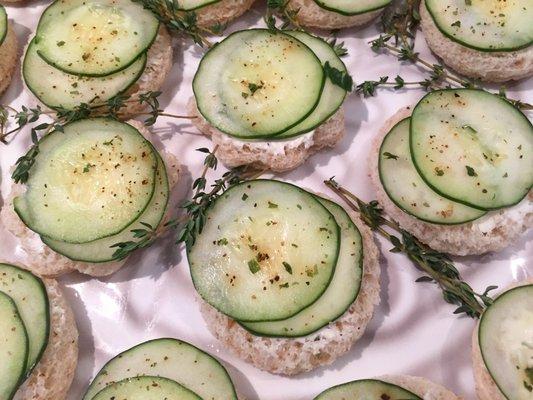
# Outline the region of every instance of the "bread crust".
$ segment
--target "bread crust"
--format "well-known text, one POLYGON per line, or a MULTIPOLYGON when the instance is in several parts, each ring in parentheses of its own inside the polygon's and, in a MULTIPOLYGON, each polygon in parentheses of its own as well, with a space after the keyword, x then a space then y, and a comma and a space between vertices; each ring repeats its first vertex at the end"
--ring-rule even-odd
POLYGON ((446 65, 463 75, 470 78, 488 82, 502 82, 522 79, 533 75, 533 45, 521 50, 506 52, 484 52, 464 46, 448 38, 439 30, 427 8, 423 0, 420 5, 421 25, 427 44, 434 53, 443 60, 446 65))
POLYGON ((379 252, 375 244, 372 232, 355 213, 347 211, 362 235, 364 248, 363 277, 360 291, 356 299, 345 313, 327 326, 312 334, 301 338, 272 338, 256 336, 247 331, 236 322, 218 311, 204 301, 199 299, 203 316, 211 333, 228 349, 236 355, 260 369, 276 374, 287 375, 294 375, 332 364, 335 360, 350 350, 353 345, 363 334, 373 314, 375 307, 380 303, 380 277, 379 252))
POLYGON ((10 84, 12 80, 18 57, 18 41, 10 21, 8 20, 7 34, 4 41, 0 47, 0 95, 3 94, 10 84))
MULTIPOLYGON (((401 227, 411 233, 421 241, 438 251, 456 255, 477 255, 502 250, 518 238, 526 231, 533 226, 533 212, 529 212, 521 221, 517 222, 511 216, 512 208, 504 209, 490 213, 495 220, 494 226, 490 229, 482 230, 478 224, 479 220, 457 225, 441 225, 429 223, 418 219, 401 210, 389 197, 385 191, 380 180, 378 167, 379 159, 379 150, 384 137, 397 123, 411 115, 412 109, 408 107, 401 109, 394 115, 387 120, 374 139, 369 158, 369 173, 378 201, 388 215, 399 223, 401 227)), ((524 201, 533 202, 533 193, 532 190, 524 201)), ((488 215, 481 218, 489 218, 488 215)))
POLYGON ((378 377, 377 379, 399 386, 414 393, 423 399, 440 400, 461 400, 461 398, 446 388, 427 379, 419 377, 404 375, 395 376, 391 375, 385 375, 387 376, 378 377))
POLYGON ((194 10, 197 18, 197 25, 201 27, 209 28, 219 24, 223 25, 232 21, 242 15, 251 8, 255 1, 256 0, 220 0, 222 1, 194 10))
POLYGON ((285 172, 296 168, 304 163, 309 157, 325 148, 335 147, 344 137, 345 131, 344 106, 339 109, 335 114, 312 132, 283 142, 284 146, 282 151, 275 150, 276 142, 272 141, 272 146, 266 142, 243 141, 235 139, 213 127, 209 123, 198 111, 194 97, 189 100, 188 109, 189 115, 196 117, 190 121, 201 133, 209 137, 219 149, 217 155, 222 163, 229 168, 247 165, 254 169, 261 170, 270 170, 276 172, 285 172))

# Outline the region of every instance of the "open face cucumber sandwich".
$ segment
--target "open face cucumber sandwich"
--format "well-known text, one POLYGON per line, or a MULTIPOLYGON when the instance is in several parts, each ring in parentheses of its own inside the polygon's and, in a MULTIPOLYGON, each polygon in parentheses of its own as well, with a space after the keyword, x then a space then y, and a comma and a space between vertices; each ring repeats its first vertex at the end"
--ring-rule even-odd
POLYGON ((105 364, 89 386, 82 400, 108 400, 112 399, 145 400, 238 400, 237 395, 230 377, 224 366, 213 357, 192 345, 176 339, 164 338, 153 340, 143 343, 123 352, 105 364))
POLYGON ((18 43, 14 32, 10 24, 5 8, 0 3, 0 81, 0 95, 5 91, 10 84, 17 61, 18 55, 18 43))
POLYGON ((531 191, 533 180, 533 126, 524 114, 501 97, 480 90, 464 89, 449 89, 430 92, 412 109, 404 109, 388 120, 376 138, 370 158, 370 171, 379 201, 391 218, 399 222, 402 227, 436 250, 457 255, 479 254, 503 249, 533 225, 533 197, 531 191))
POLYGON ((298 11, 297 16, 298 22, 304 26, 314 27, 321 29, 337 29, 364 25, 376 18, 381 14, 386 6, 390 4, 392 0, 290 0, 289 5, 293 10, 298 11))
MULTIPOLYGON (((44 11, 39 22, 35 36, 27 47, 22 67, 22 75, 27 86, 42 103, 51 108, 71 110, 82 103, 103 103, 115 96, 125 93, 134 97, 140 94, 160 89, 172 64, 172 49, 169 35, 152 13, 144 9, 140 4, 127 0, 57 0, 44 11)), ((144 106, 138 101, 131 101, 122 110, 126 116, 142 111, 144 106)))
POLYGON ((0 353, 2 361, 0 365, 0 396, 1 400, 22 399, 65 399, 72 380, 77 363, 77 345, 78 333, 72 313, 55 280, 43 280, 24 269, 12 265, 0 263, 0 336, 2 340, 0 344, 0 353))
POLYGON ((425 38, 430 48, 449 66, 467 77, 492 82, 500 82, 525 78, 533 74, 533 9, 533 3, 529 0, 492 1, 478 0, 467 1, 461 0, 423 0, 420 7, 421 23, 425 38))
POLYGON ((223 25, 237 18, 246 12, 253 4, 256 0, 180 0, 177 4, 177 9, 185 14, 194 14, 198 26, 206 28, 211 28, 218 25, 223 25))
POLYGON ((73 122, 64 126, 63 132, 53 131, 38 142, 38 152, 24 185, 16 185, 2 212, 2 218, 7 228, 20 239, 23 249, 31 261, 31 268, 37 270, 41 275, 52 276, 75 270, 94 276, 103 276, 112 273, 122 266, 130 253, 130 244, 139 240, 139 230, 146 232, 148 240, 153 240, 165 215, 171 187, 177 180, 176 159, 166 154, 160 154, 145 137, 149 132, 139 123, 128 124, 105 118, 94 118, 73 122))
POLYGON ((485 311, 473 336, 473 361, 477 395, 480 400, 530 400, 533 395, 533 279, 503 293, 485 311))
POLYGON ((205 227, 187 251, 191 274, 196 290, 203 299, 202 309, 209 328, 227 347, 244 359, 260 368, 271 372, 291 375, 329 364, 348 350, 363 333, 379 300, 379 275, 378 252, 370 232, 359 219, 351 216, 339 205, 288 183, 272 180, 252 180, 233 186, 217 199, 207 213, 205 227))
POLYGON ((300 165, 311 155, 325 147, 334 147, 341 139, 345 132, 343 106, 347 90, 332 81, 329 74, 336 73, 348 77, 346 67, 329 44, 321 39, 299 31, 274 32, 264 29, 253 29, 234 33, 208 51, 200 63, 193 82, 194 98, 190 102, 190 112, 198 117, 192 121, 202 133, 210 137, 219 148, 218 156, 227 167, 246 165, 277 171, 290 170, 300 165))

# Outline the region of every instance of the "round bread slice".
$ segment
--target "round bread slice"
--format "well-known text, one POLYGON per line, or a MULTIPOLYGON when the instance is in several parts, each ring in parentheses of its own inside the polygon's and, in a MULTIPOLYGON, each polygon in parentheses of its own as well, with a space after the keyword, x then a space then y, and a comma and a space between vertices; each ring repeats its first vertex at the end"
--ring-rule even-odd
POLYGON ((215 26, 218 24, 223 25, 228 23, 237 18, 249 10, 255 1, 256 0, 220 0, 222 1, 194 10, 197 18, 197 25, 201 27, 208 28, 215 26))
POLYGON ((446 65, 469 78, 476 79, 487 82, 502 82, 522 79, 533 75, 533 45, 520 50, 508 52, 484 52, 469 48, 458 43, 450 39, 443 34, 436 25, 427 8, 423 0, 420 7, 421 25, 427 44, 434 53, 443 60, 446 65))
POLYGON ((462 399, 449 390, 442 386, 424 378, 405 375, 400 375, 396 376, 392 375, 387 375, 376 378, 378 379, 404 388, 424 399, 431 400, 460 400, 462 399))
POLYGON ((7 89, 11 82, 17 62, 18 54, 18 43, 16 35, 9 21, 8 22, 7 34, 0 48, 0 95, 7 89))
POLYGON ((278 141, 246 141, 231 137, 215 128, 199 113, 193 96, 188 103, 188 114, 196 118, 191 119, 191 123, 204 135, 210 137, 213 143, 218 146, 217 156, 226 167, 231 168, 246 165, 258 170, 270 170, 274 172, 285 172, 296 168, 301 165, 314 154, 325 148, 333 148, 341 141, 345 133, 344 105, 335 114, 315 130, 297 137, 278 141))
POLYGON ((350 350, 353 345, 363 334, 373 314, 375 307, 380 303, 380 276, 379 251, 375 244, 372 232, 355 213, 348 211, 353 221, 358 228, 362 236, 364 253, 363 266, 363 276, 360 291, 356 299, 345 313, 335 321, 316 332, 305 337, 297 338, 276 338, 262 337, 253 335, 236 322, 218 311, 200 299, 202 313, 208 328, 215 337, 222 342, 225 347, 247 362, 251 363, 258 368, 272 373, 286 375, 294 375, 332 364, 335 360, 350 350))
MULTIPOLYGON (((493 379, 485 365, 481 352, 479 342, 479 337, 478 333, 479 329, 479 321, 472 335, 472 355, 473 371, 475 382, 476 392, 478 400, 507 400, 503 393, 502 393, 493 379)), ((524 281, 519 282, 508 287, 505 291, 509 290, 516 287, 533 284, 533 278, 529 278, 524 281)))
MULTIPOLYGON (((75 271, 94 277, 101 277, 108 276, 116 272, 126 263, 127 259, 113 262, 101 263, 90 263, 74 261, 54 251, 43 243, 38 235, 27 227, 14 211, 13 202, 14 198, 23 193, 25 189, 23 185, 14 184, 9 195, 0 211, 0 223, 10 232, 19 239, 20 248, 25 254, 27 268, 38 275, 48 277, 57 277, 75 271)), ((160 154, 166 164, 171 192, 177 184, 180 176, 180 166, 175 156, 163 150, 160 154)), ((150 141, 151 132, 139 121, 132 120, 127 122, 137 129, 146 138, 150 141)), ((168 218, 168 212, 163 221, 168 218)))
POLYGON ((28 378, 19 389, 15 395, 14 400, 64 400, 73 380, 78 361, 78 331, 73 313, 57 282, 50 279, 44 279, 50 305, 50 332, 49 341, 41 359, 28 378))
POLYGON ((357 27, 365 25, 379 16, 383 11, 383 9, 372 11, 366 13, 348 16, 321 8, 312 0, 291 0, 289 6, 294 10, 299 10, 297 16, 298 22, 304 26, 331 30, 352 27, 357 27))
POLYGON ((376 198, 388 216, 398 222, 402 228, 408 231, 421 241, 438 251, 460 256, 481 254, 499 251, 503 249, 520 237, 523 233, 533 226, 533 191, 529 192, 528 196, 517 205, 512 207, 490 212, 477 220, 463 224, 453 225, 443 225, 428 223, 406 213, 393 203, 385 191, 380 180, 378 167, 380 146, 385 136, 397 123, 411 115, 412 109, 408 107, 400 110, 386 121, 374 140, 369 157, 369 175, 376 192, 376 198))

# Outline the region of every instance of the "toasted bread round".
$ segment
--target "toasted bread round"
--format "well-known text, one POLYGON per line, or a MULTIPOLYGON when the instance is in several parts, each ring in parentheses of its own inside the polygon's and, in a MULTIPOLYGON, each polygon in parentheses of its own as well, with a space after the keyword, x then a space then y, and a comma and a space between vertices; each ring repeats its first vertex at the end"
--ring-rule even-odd
MULTIPOLYGON (((89 263, 74 261, 52 250, 41 241, 39 235, 27 228, 14 210, 13 203, 14 198, 24 192, 24 185, 14 184, 10 194, 6 200, 0 214, 0 223, 15 236, 19 239, 21 249, 25 254, 26 258, 25 263, 28 269, 41 276, 50 277, 56 277, 76 270, 81 273, 95 277, 102 277, 110 275, 116 272, 126 263, 127 259, 119 261, 104 263, 89 263)), ((180 169, 179 164, 175 156, 165 151, 159 152, 166 165, 171 190, 175 187, 179 179, 180 169)), ((127 123, 138 129, 149 141, 151 133, 141 122, 132 120, 127 123)))
MULTIPOLYGON (((472 339, 472 358, 474 378, 475 380, 476 392, 478 400, 506 400, 506 398, 497 386, 485 365, 481 352, 479 342, 479 337, 478 333, 479 329, 479 322, 473 332, 472 339)), ((533 277, 526 280, 509 286, 506 290, 509 290, 515 287, 533 284, 533 277)))
POLYGON ((470 78, 488 82, 502 82, 522 79, 533 75, 533 45, 520 50, 508 52, 485 52, 469 48, 458 43, 450 39, 443 34, 436 25, 427 8, 423 0, 420 7, 421 25, 427 43, 433 52, 443 60, 446 65, 463 75, 470 78))
POLYGON ((352 346, 363 334, 373 314, 375 306, 380 303, 380 278, 379 251, 375 244, 371 230, 364 224, 358 216, 352 212, 348 211, 352 219, 362 235, 364 248, 363 277, 360 291, 356 299, 345 313, 334 322, 314 333, 305 337, 297 338, 276 338, 262 337, 253 335, 236 322, 201 300, 201 310, 209 330, 228 349, 244 360, 263 370, 282 375, 294 375, 312 370, 322 366, 331 364, 339 357, 348 351, 352 346))
POLYGON ((50 332, 49 341, 41 359, 31 374, 16 393, 14 400, 66 400, 67 393, 73 380, 78 361, 78 332, 73 313, 57 282, 50 279, 43 279, 46 288, 50 304, 50 332))
POLYGON ((197 18, 197 23, 199 27, 209 28, 219 24, 223 25, 230 22, 243 14, 251 8, 255 0, 220 0, 222 1, 194 10, 197 18))
POLYGON ((7 89, 11 82, 17 61, 18 55, 18 41, 10 22, 8 20, 8 30, 4 41, 0 47, 0 95, 7 89))
POLYGON ((344 136, 345 130, 344 107, 340 108, 332 117, 313 131, 295 138, 279 141, 264 142, 258 141, 245 141, 230 137, 212 126, 198 111, 194 98, 190 99, 188 106, 188 114, 195 117, 191 120, 192 124, 203 134, 211 138, 212 142, 219 147, 217 155, 221 161, 226 167, 231 168, 246 165, 258 170, 270 170, 276 172, 288 171, 296 168, 305 162, 309 157, 325 148, 336 146, 344 136))
POLYGON ((399 386, 415 394, 424 399, 439 400, 459 400, 462 399, 452 392, 444 387, 429 380, 424 378, 405 375, 400 375, 396 376, 390 375, 379 377, 377 379, 399 386))
POLYGON ((377 199, 389 217, 398 222, 402 228, 408 231, 421 241, 438 251, 456 255, 477 255, 489 252, 500 251, 517 239, 526 231, 533 226, 533 208, 531 204, 533 200, 533 191, 521 202, 529 202, 530 205, 524 215, 515 215, 514 208, 523 206, 521 204, 513 207, 491 212, 477 220, 463 224, 453 225, 442 225, 429 223, 418 219, 406 213, 393 203, 383 188, 379 175, 378 167, 380 146, 385 136, 398 122, 410 116, 413 111, 409 108, 404 108, 387 120, 375 138, 369 156, 369 174, 376 192, 377 199))
POLYGON ((291 0, 289 6, 294 10, 299 10, 297 16, 298 22, 304 26, 322 29, 338 29, 350 27, 356 27, 365 25, 379 16, 383 11, 383 9, 372 11, 366 13, 348 16, 321 8, 312 0, 291 0))

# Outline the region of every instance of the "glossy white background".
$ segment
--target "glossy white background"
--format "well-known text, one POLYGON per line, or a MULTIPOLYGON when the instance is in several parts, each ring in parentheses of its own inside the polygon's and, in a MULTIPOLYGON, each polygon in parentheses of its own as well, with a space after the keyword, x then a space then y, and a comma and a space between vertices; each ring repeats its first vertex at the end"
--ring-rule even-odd
MULTIPOLYGON (((144 340, 167 336, 179 338, 191 342, 221 359, 227 367, 239 391, 248 400, 309 400, 326 388, 349 380, 385 374, 411 374, 424 376, 449 387, 465 398, 475 398, 470 360, 470 340, 475 321, 451 315, 453 308, 443 302, 440 292, 433 285, 413 283, 420 275, 405 257, 388 253, 390 244, 379 242, 383 251, 381 303, 364 336, 350 352, 329 367, 289 379, 262 372, 232 356, 208 332, 198 309, 183 252, 169 237, 148 250, 133 256, 122 270, 107 279, 95 280, 75 273, 60 279, 75 311, 80 335, 80 361, 69 400, 78 400, 92 377, 111 356, 144 340)), ((277 177, 315 190, 325 190, 321 181, 332 176, 366 200, 371 200, 373 196, 366 170, 366 160, 371 140, 383 121, 401 107, 413 104, 423 95, 423 91, 417 89, 398 92, 380 91, 377 97, 365 99, 353 94, 346 103, 347 135, 337 148, 314 156, 298 170, 277 177)), ((505 286, 511 282, 533 276, 533 235, 531 231, 511 247, 497 254, 457 259, 457 263, 465 279, 481 292, 489 284, 505 286)), ((400 72, 408 81, 422 76, 415 66, 399 66, 392 56, 374 54, 366 43, 377 35, 377 27, 373 24, 362 30, 343 30, 338 36, 347 43, 351 53, 344 61, 357 82, 387 75, 392 78, 400 72)), ((161 118, 155 128, 154 142, 177 155, 183 166, 184 175, 175 196, 176 201, 187 195, 193 177, 200 174, 203 157, 193 149, 210 146, 209 140, 197 135, 188 124, 161 118)), ((175 40, 174 66, 165 86, 161 104, 171 113, 184 113, 186 103, 191 94, 191 80, 203 51, 188 41, 175 40)), ((45 3, 29 1, 26 5, 6 7, 22 46, 32 33, 45 3)), ((9 169, 29 144, 29 132, 25 131, 9 146, 0 145, 1 188, 4 198, 10 191, 9 169)), ((24 87, 18 71, 14 83, 0 101, 13 106, 35 105, 36 101, 24 87)), ((24 263, 15 238, 0 228, 0 258, 24 263)), ((257 7, 230 27, 228 31, 262 25, 263 6, 257 7)), ((533 103, 533 84, 531 80, 508 86, 510 95, 533 103)), ((425 58, 431 58, 420 32, 416 46, 425 58)))

